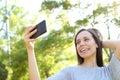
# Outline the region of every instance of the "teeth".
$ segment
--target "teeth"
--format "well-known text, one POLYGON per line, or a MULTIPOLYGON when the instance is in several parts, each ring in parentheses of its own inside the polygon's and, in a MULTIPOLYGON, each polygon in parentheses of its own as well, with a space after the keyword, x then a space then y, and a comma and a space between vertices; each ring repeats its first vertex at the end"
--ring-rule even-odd
POLYGON ((85 51, 85 49, 81 49, 81 51, 85 51))
POLYGON ((80 52, 81 50, 81 52, 86 51, 87 51, 88 48, 86 47, 82 47, 84 48, 81 48, 80 52))

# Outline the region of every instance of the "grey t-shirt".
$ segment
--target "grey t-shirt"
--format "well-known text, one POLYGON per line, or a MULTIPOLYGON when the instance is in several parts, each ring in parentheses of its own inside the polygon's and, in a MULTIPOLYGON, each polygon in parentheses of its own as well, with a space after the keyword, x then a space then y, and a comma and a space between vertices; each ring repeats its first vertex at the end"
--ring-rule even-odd
POLYGON ((110 62, 107 66, 103 67, 99 67, 87 68, 79 66, 70 66, 63 69, 61 71, 54 75, 48 78, 47 80, 120 80, 120 61, 114 56, 112 56, 112 58, 110 62))

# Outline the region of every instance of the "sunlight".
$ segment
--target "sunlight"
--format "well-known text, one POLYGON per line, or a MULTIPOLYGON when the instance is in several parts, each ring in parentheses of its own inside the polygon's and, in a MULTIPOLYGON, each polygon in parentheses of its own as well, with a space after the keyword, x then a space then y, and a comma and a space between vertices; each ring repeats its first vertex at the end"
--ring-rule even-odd
MULTIPOLYGON (((71 12, 67 12, 69 13, 67 15, 71 25, 73 26, 76 24, 74 23, 76 19, 84 19, 82 18, 86 17, 87 14, 84 14, 85 13, 89 12, 89 14, 92 14, 92 10, 96 9, 97 8, 97 4, 99 4, 99 3, 104 6, 110 4, 111 4, 115 1, 116 1, 120 2, 120 0, 82 0, 79 2, 81 2, 80 6, 84 8, 86 4, 90 3, 91 4, 93 5, 89 7, 90 8, 86 10, 86 12, 84 11, 82 15, 81 13, 80 15, 79 12, 80 11, 76 9, 76 11, 72 11, 72 15, 71 12)), ((24 0, 24 4, 22 0, 19 0, 19 5, 24 7, 26 9, 23 9, 29 12, 28 19, 29 21, 29 19, 33 19, 35 14, 38 14, 38 10, 40 9, 41 4, 43 0, 24 0)), ((111 37, 114 39, 116 38, 120 30, 120 29, 115 26, 111 24, 108 25, 113 26, 115 27, 110 27, 110 32, 113 36, 111 37), (115 34, 114 32, 115 30, 115 34)), ((106 36, 109 34, 105 31, 107 31, 107 28, 103 26, 105 25, 102 23, 100 25, 96 25, 99 30, 101 31, 104 36, 106 36)), ((45 19, 46 19, 45 15, 41 14, 39 14, 39 18, 40 17, 38 21, 45 19)), ((60 25, 59 27, 57 22, 55 25, 54 23, 52 26, 53 29, 54 27, 57 31, 60 27, 60 25), (56 28, 56 25, 57 25, 58 28, 56 28)), ((75 0, 70 0, 72 2, 70 3, 75 3, 75 0)), ((50 16, 52 16, 52 18, 56 17, 54 16, 55 14, 54 14, 50 16)), ((118 11, 120 10, 120 6, 117 10, 118 11)), ((59 9, 57 13, 56 11, 56 14, 60 12, 59 11, 59 9)), ((99 20, 102 21, 104 20, 99 20)), ((98 19, 100 19, 99 17, 98 19)), ((60 22, 59 25, 60 24, 61 24, 60 22)), ((76 0, 77 1, 79 0, 76 0)))

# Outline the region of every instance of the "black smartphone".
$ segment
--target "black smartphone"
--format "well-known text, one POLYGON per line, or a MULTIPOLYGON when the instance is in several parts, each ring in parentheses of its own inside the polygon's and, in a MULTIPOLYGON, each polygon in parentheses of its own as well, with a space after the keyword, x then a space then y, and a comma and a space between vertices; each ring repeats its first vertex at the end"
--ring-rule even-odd
POLYGON ((46 25, 46 21, 44 19, 42 22, 38 23, 34 29, 32 31, 36 29, 38 29, 36 30, 38 31, 29 38, 34 38, 34 39, 38 37, 46 32, 47 32, 46 25))

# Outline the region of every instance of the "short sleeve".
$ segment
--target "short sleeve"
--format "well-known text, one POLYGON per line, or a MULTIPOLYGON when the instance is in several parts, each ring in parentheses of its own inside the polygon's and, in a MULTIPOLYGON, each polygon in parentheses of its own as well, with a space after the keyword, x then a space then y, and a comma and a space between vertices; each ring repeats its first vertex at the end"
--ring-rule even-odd
POLYGON ((68 68, 65 68, 63 69, 56 74, 46 79, 49 80, 70 80, 70 74, 68 68))
POLYGON ((109 71, 112 78, 112 80, 120 80, 120 59, 119 61, 115 55, 113 55, 110 62, 108 66, 109 71))

